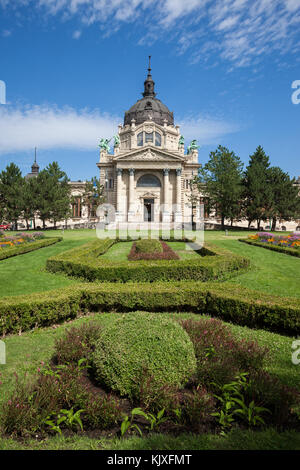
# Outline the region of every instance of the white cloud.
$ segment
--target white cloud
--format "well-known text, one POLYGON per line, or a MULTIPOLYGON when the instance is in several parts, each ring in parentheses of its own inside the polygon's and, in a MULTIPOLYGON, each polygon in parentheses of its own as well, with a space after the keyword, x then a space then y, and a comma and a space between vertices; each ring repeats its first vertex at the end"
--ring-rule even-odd
POLYGON ((7 37, 11 36, 12 32, 10 30, 4 29, 2 32, 2 36, 5 37, 7 37))
POLYGON ((13 109, 3 105, 0 109, 0 154, 4 154, 14 152, 24 152, 30 150, 36 146, 41 149, 53 149, 55 148, 66 149, 89 150, 96 149, 101 137, 110 137, 115 134, 119 119, 108 114, 102 113, 98 110, 83 110, 79 112, 73 109, 68 107, 61 109, 55 107, 43 106, 30 106, 25 108, 13 109))
MULTIPOLYGON (((18 109, 7 107, 0 107, 0 155, 12 153, 24 153, 37 147, 41 150, 60 149, 72 149, 81 151, 96 150, 101 137, 112 137, 117 131, 117 126, 123 119, 95 110, 82 110, 78 112, 72 108, 67 107, 60 109, 56 107, 44 106, 30 106, 18 109)), ((220 137, 239 131, 239 127, 233 123, 229 123, 224 120, 211 117, 199 116, 201 117, 188 117, 177 121, 181 126, 181 131, 188 141, 196 137, 203 145, 217 142, 220 137)))
POLYGON ((73 39, 79 39, 82 33, 80 30, 75 30, 72 35, 73 39))
POLYGON ((219 144, 221 138, 225 136, 239 131, 241 127, 234 123, 228 122, 223 119, 217 119, 213 117, 209 116, 199 116, 197 117, 186 117, 181 120, 179 119, 178 121, 180 125, 180 131, 184 136, 187 142, 193 139, 197 139, 200 146, 203 145, 215 144, 219 144))
MULTIPOLYGON (((273 52, 280 53, 299 53, 300 46, 299 37, 300 9, 300 0, 16 0, 12 3, 5 0, 0 0, 0 5, 4 8, 16 8, 27 4, 32 12, 35 8, 42 9, 44 15, 58 15, 65 21, 74 17, 87 26, 96 23, 100 24, 103 35, 115 34, 125 22, 141 22, 144 27, 143 37, 137 39, 137 44, 146 45, 162 40, 176 41, 178 47, 176 52, 188 54, 192 57, 191 63, 196 63, 196 58, 206 60, 216 55, 223 60, 230 62, 232 66, 241 66, 250 65, 262 57, 273 52)), ((79 34, 79 28, 74 37, 79 34)))

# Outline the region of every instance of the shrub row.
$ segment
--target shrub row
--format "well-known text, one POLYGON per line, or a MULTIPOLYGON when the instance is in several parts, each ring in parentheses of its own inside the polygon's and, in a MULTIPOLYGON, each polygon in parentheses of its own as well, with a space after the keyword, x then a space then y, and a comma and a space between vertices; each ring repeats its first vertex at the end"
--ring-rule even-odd
POLYGON ((24 243, 20 245, 9 248, 7 248, 0 250, 0 260, 7 259, 7 258, 30 252, 41 248, 46 247, 63 240, 63 238, 61 237, 58 237, 54 238, 48 238, 42 239, 32 242, 24 243))
POLYGON ((239 241, 252 245, 265 248, 271 250, 282 253, 297 257, 300 257, 300 249, 281 246, 277 245, 273 245, 270 243, 264 242, 264 243, 253 240, 247 239, 239 239, 239 241))
POLYGON ((27 330, 37 327, 46 326, 70 319, 86 312, 107 312, 112 311, 125 312, 139 310, 154 312, 174 311, 181 312, 186 311, 211 315, 233 323, 294 335, 300 334, 300 304, 299 299, 277 297, 263 293, 256 292, 240 286, 227 283, 206 283, 196 282, 192 283, 182 282, 132 283, 128 284, 98 283, 91 284, 79 283, 63 289, 23 296, 9 297, 0 299, 0 334, 4 334, 27 330))
POLYGON ((143 259, 146 260, 156 260, 160 259, 163 260, 172 260, 176 259, 176 260, 180 259, 177 253, 175 253, 167 243, 163 242, 157 242, 159 243, 161 247, 161 251, 143 252, 138 251, 137 247, 137 243, 133 242, 132 248, 128 256, 128 260, 135 261, 143 259))
MULTIPOLYGON (((220 279, 226 279, 232 276, 235 272, 249 267, 250 263, 249 259, 211 245, 210 245, 199 251, 203 256, 195 257, 195 259, 183 260, 139 260, 135 262, 131 261, 114 261, 95 256, 91 257, 79 250, 75 249, 68 251, 48 259, 46 265, 47 269, 52 272, 63 272, 68 275, 82 278, 91 282, 95 281, 110 282, 126 282, 130 281, 137 282, 176 281, 182 280, 205 281, 220 279), (212 256, 205 256, 209 253, 212 256)), ((99 250, 108 250, 108 245, 116 242, 108 239, 94 241, 92 246, 99 246, 99 250)), ((89 247, 87 243, 84 248, 88 251, 89 247)))

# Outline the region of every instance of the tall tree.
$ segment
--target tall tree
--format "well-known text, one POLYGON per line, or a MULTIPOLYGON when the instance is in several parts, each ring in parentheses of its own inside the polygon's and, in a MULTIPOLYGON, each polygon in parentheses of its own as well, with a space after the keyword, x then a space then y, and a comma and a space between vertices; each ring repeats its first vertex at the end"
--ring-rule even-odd
POLYGON ((257 227, 259 230, 261 220, 266 220, 270 215, 272 204, 272 189, 269 183, 269 158, 265 153, 262 147, 258 146, 254 154, 250 156, 249 164, 246 169, 243 182, 244 186, 244 213, 250 227, 252 221, 257 221, 257 227))
POLYGON ((70 212, 70 187, 68 183, 68 178, 65 172, 61 170, 57 162, 53 162, 40 172, 37 178, 38 190, 37 198, 38 210, 39 215, 43 223, 43 228, 46 228, 46 221, 49 220, 53 221, 55 228, 58 221, 66 219, 70 212))
POLYGON ((96 177, 92 177, 91 180, 86 182, 85 186, 85 190, 83 196, 83 200, 84 204, 88 207, 88 212, 89 218, 91 214, 96 214, 97 207, 101 204, 105 202, 104 190, 104 186, 100 184, 100 180, 96 177))
POLYGON ((224 229, 225 223, 225 219, 233 219, 237 218, 239 213, 242 190, 242 177, 243 165, 240 159, 235 153, 220 145, 217 150, 210 153, 209 160, 199 172, 198 183, 198 189, 210 199, 210 206, 215 208, 220 214, 222 229, 224 229))
POLYGON ((299 190, 295 183, 295 179, 291 179, 288 174, 278 167, 271 167, 268 172, 269 182, 272 192, 272 202, 269 214, 270 218, 272 218, 272 230, 275 230, 277 221, 278 219, 282 219, 286 221, 299 218, 300 214, 300 203, 299 190))
POLYGON ((13 223, 17 227, 17 222, 21 214, 22 210, 22 187, 24 183, 20 170, 13 162, 0 173, 0 203, 2 216, 3 220, 9 223, 13 223))

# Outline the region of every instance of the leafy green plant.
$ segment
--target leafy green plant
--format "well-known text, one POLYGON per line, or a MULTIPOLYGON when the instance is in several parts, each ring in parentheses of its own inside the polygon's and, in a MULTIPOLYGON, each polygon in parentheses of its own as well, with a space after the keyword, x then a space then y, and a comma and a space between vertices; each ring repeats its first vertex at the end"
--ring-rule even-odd
POLYGON ((133 423, 134 417, 138 415, 143 417, 150 423, 147 427, 148 431, 152 431, 158 428, 161 424, 168 419, 164 416, 165 412, 165 409, 160 410, 156 415, 149 413, 144 412, 141 408, 137 407, 139 408, 134 408, 131 412, 131 416, 126 415, 121 425, 121 433, 122 437, 129 429, 136 429, 142 437, 142 432, 139 426, 135 423, 133 423))
POLYGON ((235 415, 239 416, 250 426, 263 425, 265 424, 264 420, 261 416, 262 413, 271 413, 267 408, 256 406, 253 400, 248 404, 246 403, 244 393, 248 386, 248 373, 243 372, 236 376, 235 380, 222 386, 215 383, 210 384, 216 389, 219 390, 219 394, 215 394, 214 397, 218 400, 221 405, 221 409, 218 411, 211 414, 219 419, 218 421, 224 431, 230 428, 235 420, 235 415))
POLYGON ((264 407, 260 407, 255 405, 254 401, 252 400, 248 406, 244 401, 244 399, 234 398, 234 402, 240 406, 240 408, 235 410, 235 414, 239 414, 248 424, 249 426, 253 425, 254 426, 261 424, 263 425, 266 423, 260 415, 261 414, 265 412, 266 413, 270 413, 270 410, 264 407))
POLYGON ((49 415, 43 422, 48 425, 52 430, 60 434, 62 433, 60 426, 62 424, 69 428, 73 428, 75 426, 79 426, 83 432, 83 427, 82 422, 80 416, 84 410, 78 410, 74 413, 73 407, 69 410, 61 409, 58 414, 54 412, 49 415), (57 417, 55 422, 55 418, 51 420, 51 416, 57 417))
POLYGON ((131 412, 131 416, 125 415, 124 418, 123 422, 121 424, 121 436, 123 436, 127 433, 129 429, 135 429, 139 432, 140 436, 142 436, 142 432, 139 426, 135 423, 133 423, 134 417, 136 415, 141 415, 141 411, 143 411, 139 408, 134 408, 131 412))

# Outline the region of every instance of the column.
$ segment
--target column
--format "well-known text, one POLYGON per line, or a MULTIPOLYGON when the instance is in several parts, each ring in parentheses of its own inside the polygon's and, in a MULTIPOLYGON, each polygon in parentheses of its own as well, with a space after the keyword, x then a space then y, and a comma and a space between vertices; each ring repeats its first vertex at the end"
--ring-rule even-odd
POLYGON ((170 218, 169 199, 169 170, 170 169, 166 168, 163 170, 164 178, 164 203, 163 218, 163 222, 170 222, 170 218))
POLYGON ((134 207, 135 209, 134 198, 134 176, 135 170, 134 168, 130 168, 129 171, 129 192, 128 194, 129 198, 128 217, 128 222, 134 222, 135 216, 135 212, 134 207))
POLYGON ((117 209, 117 220, 120 221, 121 221, 122 217, 121 193, 122 175, 122 171, 124 171, 120 168, 117 168, 117 209))
POLYGON ((182 216, 181 197, 181 175, 182 171, 181 168, 177 168, 179 169, 176 169, 176 210, 174 220, 175 218, 175 222, 182 222, 182 216))

